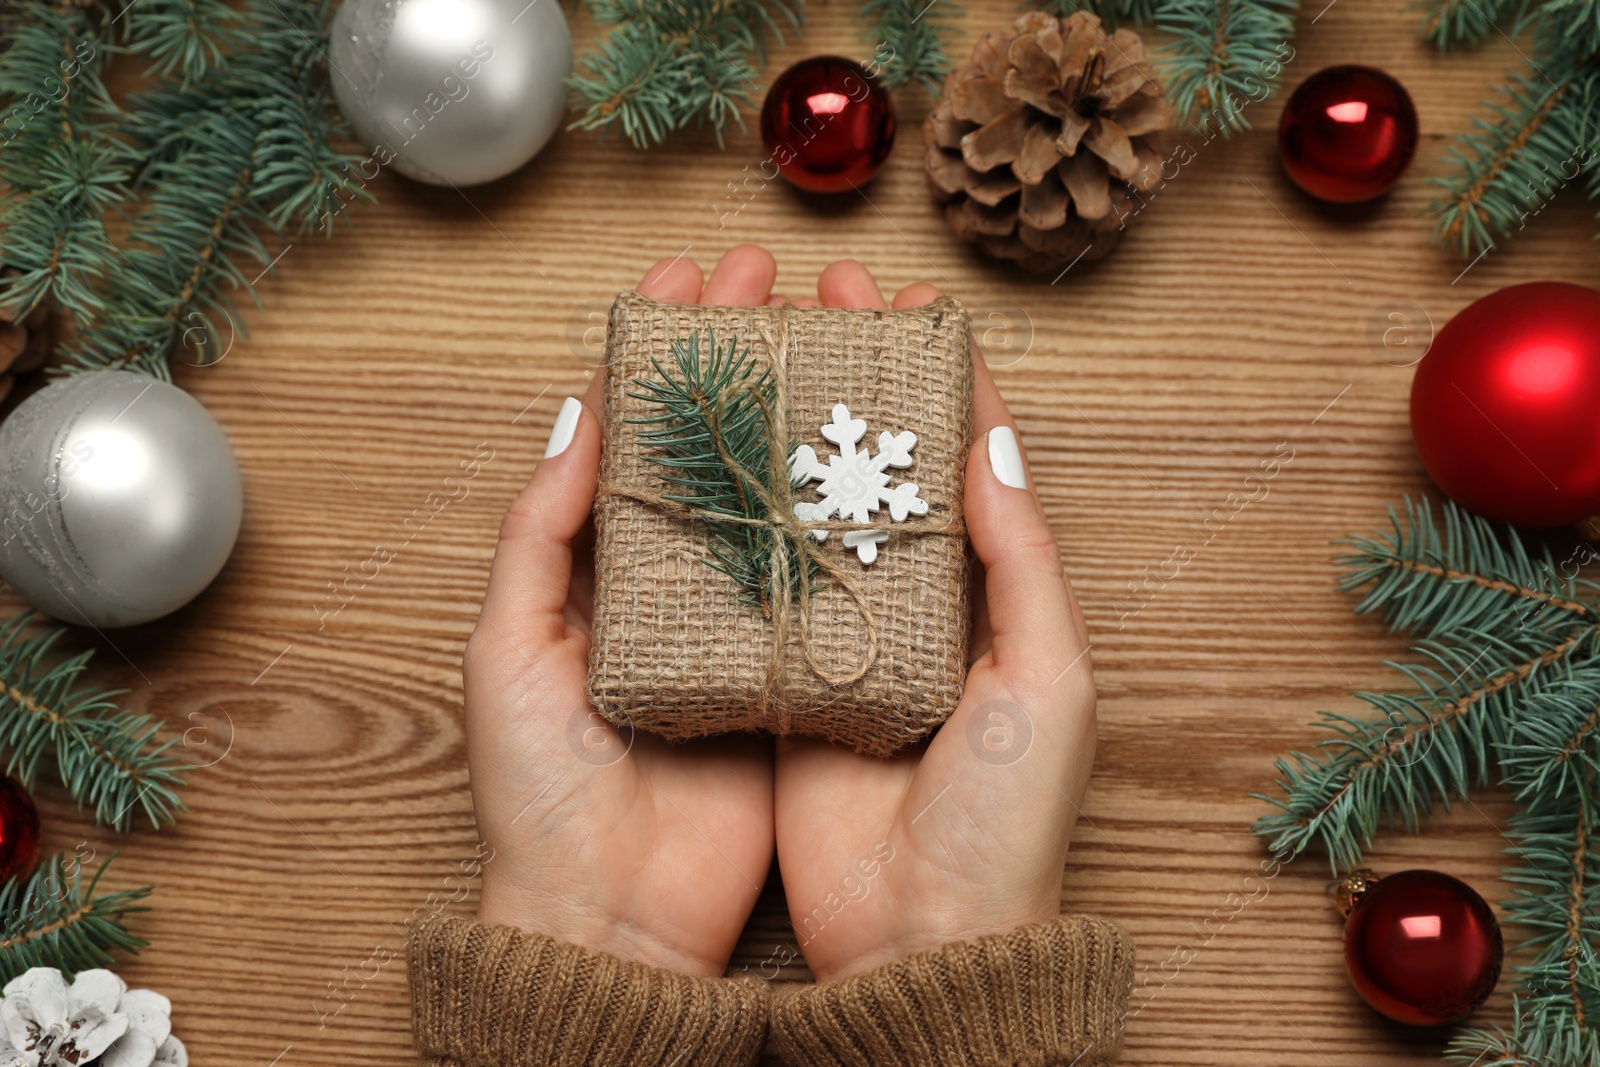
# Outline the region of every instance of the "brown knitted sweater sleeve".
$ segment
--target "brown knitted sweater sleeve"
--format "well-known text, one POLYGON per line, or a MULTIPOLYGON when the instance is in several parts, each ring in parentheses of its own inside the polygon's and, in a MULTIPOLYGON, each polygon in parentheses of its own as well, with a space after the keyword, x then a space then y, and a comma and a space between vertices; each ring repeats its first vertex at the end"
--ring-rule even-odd
POLYGON ((778 994, 773 1002, 772 1029, 776 1047, 787 1063, 809 1067, 1104 1067, 1114 1062, 1121 1049, 1122 1022, 1131 989, 1134 951, 1130 937, 1117 925, 1087 915, 1072 915, 916 955, 850 978, 778 994))
POLYGON ((770 999, 766 982, 756 978, 731 979, 689 977, 600 954, 541 935, 460 918, 444 918, 422 923, 411 941, 409 955, 415 1043, 428 1067, 744 1067, 754 1060, 766 1035, 770 999))

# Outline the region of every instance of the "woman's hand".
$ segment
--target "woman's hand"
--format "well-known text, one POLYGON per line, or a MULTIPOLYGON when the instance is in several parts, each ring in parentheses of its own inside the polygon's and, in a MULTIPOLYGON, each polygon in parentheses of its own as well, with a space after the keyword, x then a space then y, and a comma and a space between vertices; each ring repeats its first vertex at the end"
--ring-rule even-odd
MULTIPOLYGON (((966 469, 965 512, 970 539, 984 570, 973 634, 973 662, 960 706, 929 744, 889 760, 862 756, 818 740, 784 738, 777 741, 775 808, 778 856, 791 917, 804 958, 819 981, 849 976, 921 951, 1055 917, 1059 913, 1064 860, 1094 755, 1095 699, 1086 632, 1017 443, 1014 422, 980 358, 974 396, 975 438, 966 469)), ((871 274, 853 261, 832 264, 819 279, 818 296, 830 307, 886 308, 871 274)), ((925 304, 939 294, 931 286, 913 285, 897 294, 895 309, 925 304)))
MULTIPOLYGON (((599 452, 598 379, 585 403, 565 408, 548 455, 506 516, 483 609, 464 661, 469 757, 478 822, 494 857, 484 867, 480 919, 532 929, 598 951, 694 975, 721 975, 760 889, 772 854, 774 813, 791 914, 807 962, 822 980, 854 973, 921 950, 1055 916, 1068 838, 1092 760, 1094 699, 1084 630, 1026 473, 1005 407, 981 363, 974 404, 978 436, 967 470, 969 534, 988 575, 974 633, 974 664, 961 707, 927 749, 891 760, 873 760, 811 740, 780 740, 775 783, 771 742, 742 738, 674 745, 614 730, 588 704, 584 687, 593 591, 592 553, 583 536, 595 492, 599 452)), ((782 302, 770 293, 776 266, 762 249, 730 250, 702 289, 702 271, 687 259, 658 263, 638 289, 656 299, 737 306, 782 302)), ((876 285, 862 267, 835 263, 818 279, 821 302, 834 306, 884 307, 876 285)), ((895 298, 896 308, 925 303, 937 293, 915 285, 895 298)))
MULTIPOLYGON (((614 729, 588 703, 585 688, 594 583, 592 545, 584 535, 596 489, 601 434, 598 374, 583 405, 569 399, 552 434, 551 450, 504 518, 482 614, 464 655, 465 704, 470 772, 478 826, 494 856, 484 865, 479 919, 533 930, 590 949, 692 975, 721 976, 765 880, 773 852, 772 741, 743 737, 676 745, 614 729)), ((727 253, 702 289, 702 270, 689 260, 664 261, 650 271, 638 291, 663 301, 741 306, 769 303, 776 265, 764 250, 743 246, 727 253)))

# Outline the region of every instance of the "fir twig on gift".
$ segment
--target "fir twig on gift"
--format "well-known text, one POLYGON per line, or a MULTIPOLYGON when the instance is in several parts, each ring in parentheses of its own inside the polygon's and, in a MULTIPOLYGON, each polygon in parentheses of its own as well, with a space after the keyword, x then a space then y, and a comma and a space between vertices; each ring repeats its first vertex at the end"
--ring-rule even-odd
POLYGON ((1277 763, 1281 795, 1261 797, 1282 810, 1257 822, 1255 829, 1275 851, 1296 855, 1320 843, 1337 873, 1357 866, 1381 827, 1398 823, 1414 833, 1436 803, 1446 806, 1497 780, 1522 806, 1507 828, 1516 864, 1503 874, 1515 890, 1506 913, 1527 929, 1532 961, 1516 968, 1523 982, 1512 1027, 1465 1030, 1452 1042, 1452 1058, 1481 1067, 1523 1067, 1528 1064, 1600 1067, 1600 586, 1582 577, 1576 556, 1558 564, 1548 548, 1532 549, 1513 528, 1499 528, 1446 502, 1440 524, 1425 501, 1407 501, 1404 517, 1391 513, 1392 530, 1351 541, 1342 588, 1367 590, 1356 610, 1381 613, 1393 629, 1417 636, 1416 660, 1393 665, 1407 684, 1399 692, 1354 694, 1378 713, 1377 719, 1324 711, 1322 724, 1334 734, 1313 753, 1294 752, 1277 763))
POLYGON ((662 479, 677 490, 663 496, 701 511, 713 531, 711 566, 734 579, 746 598, 770 618, 772 611, 773 552, 780 551, 789 555, 784 570, 793 585, 790 598, 798 594, 798 583, 812 581, 816 568, 809 562, 803 571, 791 544, 756 523, 764 514, 763 500, 770 494, 771 442, 764 412, 775 400, 769 370, 755 375, 747 344, 741 348, 735 337, 719 345, 711 331, 706 332, 704 358, 698 331, 672 343, 673 366, 670 370, 652 359, 656 377, 633 380, 637 391, 628 395, 660 407, 658 412, 628 420, 647 429, 639 435, 657 454, 650 459, 666 468, 662 479))

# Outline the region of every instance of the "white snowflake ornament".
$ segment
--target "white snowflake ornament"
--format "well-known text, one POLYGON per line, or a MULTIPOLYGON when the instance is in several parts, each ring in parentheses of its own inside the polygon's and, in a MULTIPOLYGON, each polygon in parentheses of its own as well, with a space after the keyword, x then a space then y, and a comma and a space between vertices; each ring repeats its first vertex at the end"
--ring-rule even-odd
POLYGON ((170 1001, 149 990, 131 990, 111 971, 96 969, 80 971, 70 986, 56 968, 33 968, 5 985, 0 1003, 0 1067, 78 1067, 92 1063, 104 1067, 187 1067, 187 1054, 182 1042, 171 1034, 170 1001))
MULTIPOLYGON (((800 445, 790 459, 791 480, 796 487, 817 480, 823 498, 820 503, 796 502, 793 513, 802 521, 823 522, 837 516, 845 522, 868 523, 871 515, 886 506, 892 522, 903 522, 911 515, 926 515, 929 502, 919 497, 916 483, 904 482, 891 487, 888 468, 906 469, 912 466, 916 435, 908 430, 897 434, 880 432, 875 456, 855 448, 867 432, 866 420, 852 418, 846 404, 834 404, 831 422, 820 427, 822 436, 839 450, 823 463, 810 445, 800 445)), ((889 538, 885 529, 849 530, 841 538, 845 547, 855 549, 862 565, 870 565, 878 556, 877 546, 889 538)), ((818 541, 826 540, 829 530, 814 530, 810 535, 818 541)))

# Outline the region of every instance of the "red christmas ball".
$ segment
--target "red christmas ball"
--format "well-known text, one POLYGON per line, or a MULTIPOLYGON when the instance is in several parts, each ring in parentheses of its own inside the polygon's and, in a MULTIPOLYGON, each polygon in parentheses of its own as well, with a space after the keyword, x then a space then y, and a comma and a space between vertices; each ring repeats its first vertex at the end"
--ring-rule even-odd
POLYGON ((1456 878, 1434 871, 1413 869, 1384 877, 1361 893, 1347 919, 1344 940, 1346 968, 1357 991, 1377 1011, 1398 1022, 1421 1026, 1445 1025, 1463 1019, 1485 1001, 1498 980, 1503 956, 1502 936, 1491 908, 1476 891, 1456 878))
POLYGON ((1538 529, 1568 524, 1600 514, 1600 336, 1600 291, 1568 283, 1535 282, 1502 289, 1470 304, 1441 329, 1417 368, 1410 397, 1411 428, 1420 458, 1440 489, 1463 507, 1490 518, 1538 529))
POLYGON ((33 873, 38 863, 40 838, 40 823, 36 808, 30 795, 18 782, 9 778, 0 778, 0 885, 15 879, 25 879, 33 873))
POLYGON ((761 113, 762 142, 779 174, 796 186, 806 191, 826 193, 848 191, 874 178, 886 160, 894 143, 895 119, 891 97, 862 66, 844 57, 824 56, 803 60, 782 73, 769 88, 761 113))
POLYGON ((1352 203, 1373 199, 1392 188, 1413 157, 1418 139, 1418 120, 1411 97, 1398 81, 1380 70, 1356 65, 1330 67, 1308 77, 1291 95, 1282 113, 1279 128, 1279 152, 1290 179, 1315 198, 1334 203, 1352 203))

